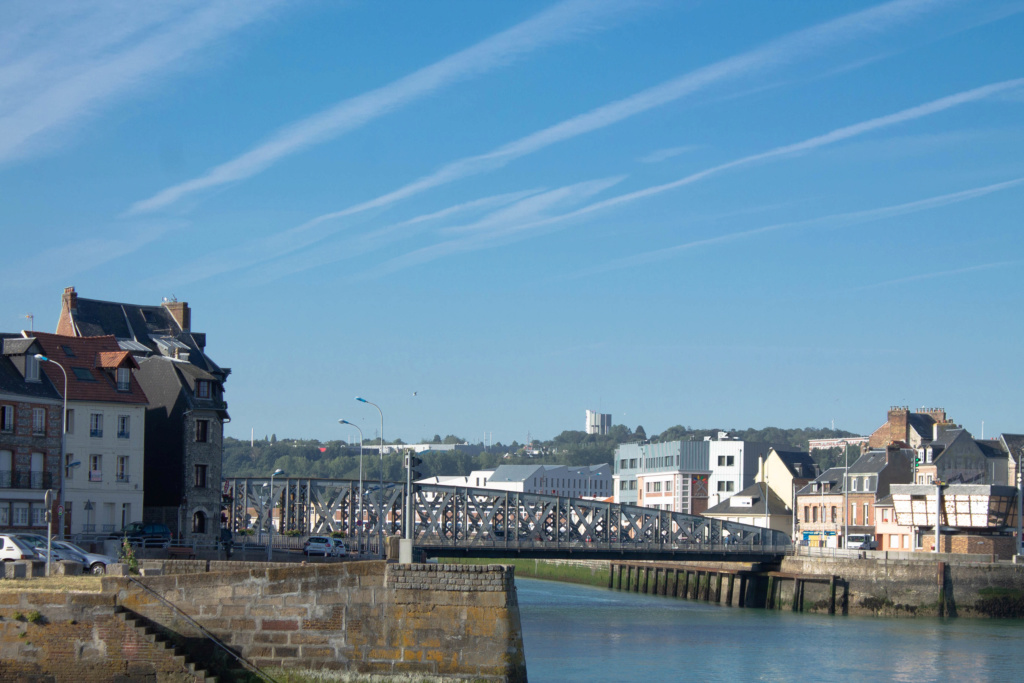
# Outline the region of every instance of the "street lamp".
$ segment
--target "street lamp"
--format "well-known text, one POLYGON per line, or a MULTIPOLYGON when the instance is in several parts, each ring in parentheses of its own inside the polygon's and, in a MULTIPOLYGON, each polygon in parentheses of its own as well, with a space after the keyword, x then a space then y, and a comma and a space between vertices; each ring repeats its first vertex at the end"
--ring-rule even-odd
POLYGON ((379 502, 378 527, 378 551, 381 558, 384 558, 383 535, 383 530, 384 500, 383 477, 384 461, 383 442, 384 420, 382 411, 378 405, 361 397, 356 397, 355 400, 374 406, 379 412, 381 421, 380 440, 380 453, 379 502))
MULTIPOLYGON (((63 404, 62 421, 62 434, 60 459, 62 467, 64 466, 66 445, 67 421, 67 394, 68 380, 66 371, 60 363, 50 359, 42 354, 35 354, 34 358, 38 361, 50 362, 56 365, 62 372, 64 379, 63 404)), ((63 507, 64 495, 64 478, 62 474, 61 478, 60 493, 59 498, 63 507)), ((64 526, 62 517, 60 525, 60 538, 64 539, 64 526)))
POLYGON ((283 470, 278 468, 271 474, 270 479, 268 506, 268 533, 267 556, 267 561, 270 562, 272 558, 273 517, 274 499, 273 481, 275 476, 284 474, 283 470))
POLYGON ((339 424, 348 425, 356 429, 359 433, 360 438, 359 451, 359 483, 358 487, 359 495, 359 500, 357 513, 358 515, 358 552, 362 553, 362 536, 363 514, 363 435, 360 427, 344 419, 338 419, 339 424))

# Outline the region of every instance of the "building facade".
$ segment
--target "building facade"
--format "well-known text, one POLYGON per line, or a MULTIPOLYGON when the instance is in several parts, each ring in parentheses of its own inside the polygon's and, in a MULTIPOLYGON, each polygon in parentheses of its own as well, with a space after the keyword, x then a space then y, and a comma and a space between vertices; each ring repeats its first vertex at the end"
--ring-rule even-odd
POLYGON ((607 414, 599 413, 595 411, 586 410, 585 430, 587 434, 604 435, 608 435, 612 424, 612 414, 607 414))
POLYGON ((186 302, 166 301, 156 306, 119 303, 81 298, 70 286, 64 291, 58 332, 72 336, 113 335, 121 349, 129 352, 138 364, 137 379, 150 400, 145 419, 145 449, 147 456, 144 477, 145 498, 144 521, 164 523, 181 538, 196 537, 209 540, 218 538, 222 511, 221 473, 223 452, 223 424, 230 420, 223 394, 230 369, 219 367, 205 352, 207 335, 191 330, 191 310, 186 302))
POLYGON ((671 441, 673 442, 622 444, 617 448, 613 474, 614 502, 645 506, 656 506, 660 509, 698 515, 708 508, 708 485, 710 474, 710 441, 671 441))
POLYGON ((502 465, 493 470, 475 470, 468 476, 450 476, 432 477, 419 480, 415 483, 490 489, 514 492, 531 493, 579 498, 610 498, 612 494, 612 481, 611 466, 606 463, 589 466, 533 465, 502 465))
MULTIPOLYGON (((41 368, 34 355, 43 351, 36 340, 13 334, 0 334, 2 350, 0 357, 0 531, 46 533, 44 496, 47 489, 59 491, 61 484, 62 397, 41 368)), ((59 520, 55 519, 54 528, 58 528, 59 520)))
MULTIPOLYGON (((135 375, 138 365, 129 352, 122 350, 113 336, 89 337, 73 337, 35 332, 35 336, 45 356, 61 366, 67 374, 67 429, 65 447, 65 472, 64 505, 70 534, 111 533, 143 518, 143 475, 145 463, 145 418, 148 400, 135 375)), ((63 372, 52 363, 42 363, 41 369, 53 384, 63 390, 63 372)))

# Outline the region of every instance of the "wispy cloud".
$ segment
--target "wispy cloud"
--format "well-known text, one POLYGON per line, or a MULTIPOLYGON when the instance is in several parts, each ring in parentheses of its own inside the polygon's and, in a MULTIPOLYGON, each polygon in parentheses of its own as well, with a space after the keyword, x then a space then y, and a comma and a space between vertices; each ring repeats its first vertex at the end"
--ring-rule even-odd
POLYGON ((14 287, 31 289, 61 281, 72 275, 97 269, 113 261, 121 259, 156 241, 176 226, 164 223, 159 225, 137 226, 129 236, 114 235, 107 237, 94 237, 46 249, 9 268, 5 268, 5 282, 14 287))
POLYGON ((248 178, 287 156, 360 127, 377 118, 448 86, 479 76, 508 63, 520 56, 550 44, 570 39, 582 31, 600 28, 603 21, 636 5, 634 1, 612 0, 567 0, 515 26, 380 88, 342 101, 329 109, 287 126, 256 147, 198 177, 168 188, 130 207, 128 214, 148 212, 164 208, 191 194, 248 178))
POLYGON ((646 265, 667 260, 694 249, 728 243, 778 231, 820 228, 842 228, 924 211, 967 201, 1020 186, 1024 183, 1024 177, 1011 180, 901 204, 860 211, 835 214, 799 221, 778 223, 743 231, 706 238, 630 256, 578 272, 572 277, 582 277, 646 265))
POLYGON ((639 159, 643 163, 658 163, 666 160, 689 152, 700 147, 697 145, 685 145, 656 150, 639 159))
POLYGON ((190 65, 188 58, 230 33, 262 17, 277 3, 273 0, 210 3, 195 0, 178 3, 141 3, 133 2, 91 3, 77 2, 17 3, 5 5, 0 19, 0 165, 57 146, 71 129, 120 98, 152 85, 155 77, 190 65))
POLYGON ((954 276, 977 272, 997 269, 1024 264, 1024 260, 1001 261, 954 269, 927 273, 874 283, 846 290, 848 292, 855 292, 921 281, 954 276))
POLYGON ((362 275, 363 279, 381 277, 412 266, 429 262, 445 256, 491 248, 522 239, 525 226, 542 226, 546 224, 544 217, 552 210, 559 210, 566 205, 586 200, 621 181, 623 177, 615 177, 587 181, 533 195, 492 213, 473 223, 444 229, 442 233, 456 233, 462 236, 415 250, 389 260, 362 275))
MULTIPOLYGON (((502 239, 508 239, 511 232, 535 231, 543 228, 553 229, 556 224, 562 224, 702 181, 729 170, 808 152, 878 130, 917 119, 1024 86, 1024 79, 1013 79, 965 91, 891 114, 850 125, 800 142, 782 146, 711 167, 677 180, 605 199, 561 215, 540 218, 532 222, 521 222, 503 229, 502 239)), ((472 244, 445 243, 449 247, 418 251, 422 256, 408 264, 426 263, 425 253, 435 258, 452 253, 472 250, 472 244)), ((770 225, 754 232, 761 232, 778 228, 770 225)), ((403 264, 407 262, 396 258, 395 263, 403 264)), ((681 247, 686 249, 698 244, 694 243, 681 247)), ((714 241, 729 239, 724 238, 710 238, 714 241)), ((985 192, 983 188, 969 192, 985 192)), ((1009 181, 1011 185, 1019 181, 1009 181)))
MULTIPOLYGON (((443 185, 474 175, 497 169, 517 159, 556 144, 603 128, 728 80, 762 73, 817 54, 837 45, 913 22, 936 7, 947 3, 943 0, 896 0, 789 34, 758 48, 696 70, 621 100, 612 102, 509 143, 485 154, 463 158, 447 164, 436 171, 393 191, 342 210, 323 214, 290 229, 209 257, 204 262, 170 274, 176 281, 202 279, 259 263, 309 246, 334 233, 329 222, 373 209, 379 209, 443 185)), ((172 202, 182 195, 166 196, 172 202)), ((178 192, 174 187, 166 192, 178 192)))

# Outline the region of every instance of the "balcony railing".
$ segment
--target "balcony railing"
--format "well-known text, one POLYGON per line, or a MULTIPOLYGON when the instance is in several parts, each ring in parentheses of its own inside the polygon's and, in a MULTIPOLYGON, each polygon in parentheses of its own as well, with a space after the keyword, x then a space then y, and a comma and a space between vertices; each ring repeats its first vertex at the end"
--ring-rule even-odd
POLYGON ((83 533, 96 533, 96 524, 83 524, 82 529, 83 533))
POLYGON ((116 477, 116 481, 122 483, 127 483, 131 480, 129 474, 125 473, 119 473, 116 477))
POLYGON ((126 439, 130 438, 130 434, 129 431, 118 431, 117 436, 117 438, 122 439, 126 439))
POLYGON ((52 478, 49 472, 34 472, 0 471, 0 488, 33 489, 44 489, 52 487, 52 478))
POLYGON ((102 428, 98 429, 92 428, 90 431, 90 437, 100 438, 103 436, 103 432, 102 428))

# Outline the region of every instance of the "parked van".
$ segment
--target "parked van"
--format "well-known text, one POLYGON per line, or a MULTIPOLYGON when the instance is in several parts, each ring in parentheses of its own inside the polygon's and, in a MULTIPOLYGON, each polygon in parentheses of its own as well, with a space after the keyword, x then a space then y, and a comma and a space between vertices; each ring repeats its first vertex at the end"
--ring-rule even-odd
POLYGON ((872 535, 868 534, 850 534, 847 540, 846 546, 848 549, 871 550, 877 549, 877 543, 872 535))

